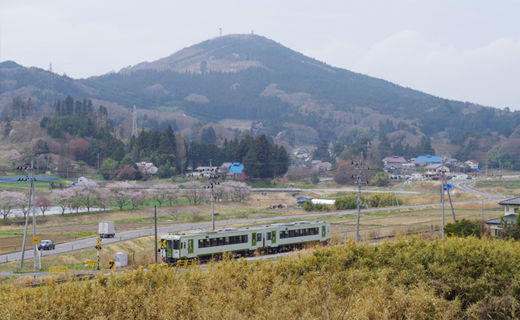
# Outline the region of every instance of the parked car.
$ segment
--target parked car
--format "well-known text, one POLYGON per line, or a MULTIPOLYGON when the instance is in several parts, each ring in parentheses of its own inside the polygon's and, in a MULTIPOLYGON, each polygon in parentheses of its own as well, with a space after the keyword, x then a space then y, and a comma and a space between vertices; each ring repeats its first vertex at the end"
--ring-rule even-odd
POLYGON ((42 240, 39 242, 38 249, 39 250, 53 250, 55 249, 55 245, 53 241, 51 240, 42 240))

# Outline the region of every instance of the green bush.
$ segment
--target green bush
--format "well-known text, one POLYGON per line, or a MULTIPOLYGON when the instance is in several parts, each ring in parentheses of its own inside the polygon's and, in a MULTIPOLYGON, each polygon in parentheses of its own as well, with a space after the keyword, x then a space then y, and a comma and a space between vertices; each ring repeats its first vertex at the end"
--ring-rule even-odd
POLYGON ((313 204, 311 200, 307 200, 303 205, 303 209, 306 211, 319 211, 326 212, 331 211, 332 207, 331 205, 319 204, 313 204))
POLYGON ((482 227, 479 221, 472 221, 464 219, 460 220, 455 223, 448 223, 445 228, 445 233, 449 236, 466 237, 470 236, 474 236, 480 238, 482 230, 482 227))
MULTIPOLYGON (((372 193, 368 195, 363 194, 361 197, 361 202, 362 206, 367 206, 373 208, 384 207, 388 207, 396 204, 397 199, 392 200, 393 195, 389 193, 372 193)), ((346 210, 353 209, 357 208, 357 194, 349 194, 337 199, 334 205, 336 210, 346 210)), ((399 201, 399 206, 403 202, 399 201)))

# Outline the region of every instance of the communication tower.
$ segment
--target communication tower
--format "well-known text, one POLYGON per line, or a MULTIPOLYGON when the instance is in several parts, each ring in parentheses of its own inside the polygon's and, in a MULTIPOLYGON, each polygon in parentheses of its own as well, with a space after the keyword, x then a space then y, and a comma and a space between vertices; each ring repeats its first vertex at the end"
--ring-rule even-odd
POLYGON ((134 105, 133 108, 133 116, 132 133, 132 137, 137 137, 138 133, 137 132, 137 118, 136 105, 134 105))
POLYGON ((52 105, 54 102, 54 79, 53 75, 52 63, 49 63, 49 81, 48 85, 49 95, 49 106, 53 106, 52 105))

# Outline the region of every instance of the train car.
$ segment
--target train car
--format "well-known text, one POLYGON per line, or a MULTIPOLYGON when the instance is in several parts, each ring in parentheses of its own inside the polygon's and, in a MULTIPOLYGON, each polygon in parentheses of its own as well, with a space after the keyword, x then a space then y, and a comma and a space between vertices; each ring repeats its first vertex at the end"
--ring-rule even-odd
POLYGON ((303 221, 288 223, 278 223, 264 226, 240 228, 232 228, 209 231, 199 231, 188 233, 162 235, 161 239, 166 245, 159 250, 162 260, 167 263, 172 264, 179 260, 195 258, 202 260, 208 260, 214 257, 218 257, 226 252, 236 256, 246 256, 258 251, 269 253, 288 251, 295 248, 301 248, 308 243, 327 242, 330 238, 330 223, 322 221, 303 221))

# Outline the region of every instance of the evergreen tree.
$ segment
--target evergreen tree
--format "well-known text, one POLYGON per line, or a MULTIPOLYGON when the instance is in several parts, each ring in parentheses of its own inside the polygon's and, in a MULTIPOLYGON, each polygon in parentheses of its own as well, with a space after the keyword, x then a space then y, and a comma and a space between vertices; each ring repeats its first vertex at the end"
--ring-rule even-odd
POLYGON ((260 168, 259 163, 257 158, 257 154, 254 149, 255 148, 250 148, 245 157, 243 158, 244 170, 247 176, 254 177, 260 177, 260 168))
POLYGON ((275 146, 276 150, 275 163, 275 176, 282 176, 288 171, 289 163, 289 157, 284 147, 282 146, 279 147, 275 146))
POLYGON ((256 154, 256 158, 258 163, 259 173, 258 177, 263 178, 272 178, 274 175, 274 166, 273 151, 269 142, 266 136, 262 134, 255 140, 254 145, 254 153, 256 154))
POLYGON ((210 127, 202 130, 201 138, 201 142, 208 144, 216 144, 216 134, 213 128, 214 127, 210 127))

